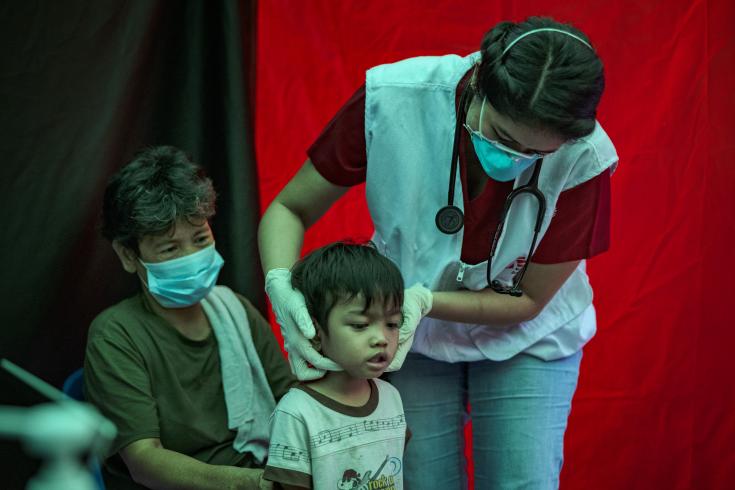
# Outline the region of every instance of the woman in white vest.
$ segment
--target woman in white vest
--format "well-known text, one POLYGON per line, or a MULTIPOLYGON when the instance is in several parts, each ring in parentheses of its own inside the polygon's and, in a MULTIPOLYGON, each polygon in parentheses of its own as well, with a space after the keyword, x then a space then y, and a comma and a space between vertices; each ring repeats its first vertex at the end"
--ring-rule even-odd
POLYGON ((476 489, 557 488, 563 457, 563 438, 579 371, 582 348, 597 330, 591 291, 584 260, 607 249, 609 241, 609 177, 617 162, 616 150, 596 119, 596 109, 604 88, 603 66, 588 38, 576 28, 545 18, 531 18, 521 23, 501 22, 487 33, 477 54, 412 58, 368 70, 365 83, 332 120, 308 151, 309 159, 268 208, 260 225, 259 238, 267 291, 284 334, 292 368, 300 379, 312 379, 335 367, 313 350, 307 340, 314 332, 302 299, 290 286, 289 269, 299 256, 304 232, 351 186, 364 181, 378 249, 398 264, 407 284, 422 284, 406 291, 402 332, 405 347, 395 369, 402 362, 414 327, 415 337, 402 369, 389 375, 403 396, 407 420, 413 435, 404 458, 407 488, 461 488, 465 486, 463 423, 472 416, 476 489))

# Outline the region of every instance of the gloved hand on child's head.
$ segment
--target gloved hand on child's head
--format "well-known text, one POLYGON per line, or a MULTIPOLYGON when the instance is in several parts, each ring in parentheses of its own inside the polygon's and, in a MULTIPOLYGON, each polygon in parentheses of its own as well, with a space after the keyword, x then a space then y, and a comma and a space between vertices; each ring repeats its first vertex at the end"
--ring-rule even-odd
MULTIPOLYGON (((291 272, 283 267, 269 270, 266 276, 265 287, 282 334, 290 365, 294 374, 299 380, 306 381, 322 378, 327 371, 339 371, 343 370, 339 365, 316 350, 310 340, 317 334, 303 296, 300 292, 291 286, 291 272)), ((432 309, 432 292, 418 283, 404 292, 404 301, 402 310, 403 318, 399 333, 399 341, 397 351, 387 371, 395 371, 401 367, 410 349, 415 331, 421 319, 432 309)))
POLYGON ((306 381, 322 378, 327 370, 336 371, 343 370, 340 366, 317 351, 310 341, 317 334, 302 293, 292 287, 290 270, 283 268, 276 268, 268 271, 265 282, 265 289, 280 327, 292 372, 299 380, 306 381))
POLYGON ((433 297, 431 291, 419 283, 418 283, 404 291, 404 300, 402 309, 403 319, 399 333, 399 341, 397 351, 392 362, 387 369, 387 371, 397 371, 402 365, 408 353, 413 342, 415 331, 419 323, 424 316, 429 313, 432 307, 433 297))

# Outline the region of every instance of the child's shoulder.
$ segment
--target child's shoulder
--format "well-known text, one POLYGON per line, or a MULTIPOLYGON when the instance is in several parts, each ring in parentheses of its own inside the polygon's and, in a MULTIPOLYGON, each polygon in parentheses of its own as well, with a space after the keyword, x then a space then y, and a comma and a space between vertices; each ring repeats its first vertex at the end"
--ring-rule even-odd
POLYGON ((289 405, 294 403, 298 403, 303 397, 308 396, 304 391, 302 387, 302 383, 299 382, 290 387, 286 393, 277 404, 278 406, 283 405, 289 405))
POLYGON ((294 414, 299 413, 303 413, 307 408, 313 404, 313 399, 305 390, 302 383, 298 383, 290 388, 284 396, 277 402, 276 410, 284 411, 294 414))
POLYGON ((374 381, 379 393, 382 398, 387 396, 392 397, 396 397, 400 400, 400 393, 395 386, 388 382, 377 378, 372 381, 374 381))

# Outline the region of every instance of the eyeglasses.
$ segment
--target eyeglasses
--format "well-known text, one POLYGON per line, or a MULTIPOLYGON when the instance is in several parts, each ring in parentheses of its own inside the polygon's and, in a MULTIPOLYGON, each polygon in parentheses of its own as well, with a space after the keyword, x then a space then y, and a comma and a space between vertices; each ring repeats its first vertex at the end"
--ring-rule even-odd
POLYGON ((537 153, 529 154, 523 153, 513 149, 495 140, 489 139, 478 130, 473 130, 466 122, 463 127, 471 134, 473 134, 497 148, 507 153, 515 164, 530 160, 534 161, 544 156, 537 153))

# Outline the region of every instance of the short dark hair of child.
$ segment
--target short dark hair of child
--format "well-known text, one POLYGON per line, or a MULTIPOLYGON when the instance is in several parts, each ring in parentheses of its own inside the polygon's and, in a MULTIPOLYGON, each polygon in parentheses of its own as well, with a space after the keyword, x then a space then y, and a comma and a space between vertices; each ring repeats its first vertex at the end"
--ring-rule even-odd
POLYGON ((339 302, 349 301, 361 294, 365 299, 365 312, 369 309, 373 301, 378 300, 391 303, 400 307, 403 303, 404 283, 401 273, 395 264, 376 250, 372 243, 362 244, 341 241, 333 243, 313 251, 296 263, 292 269, 292 286, 303 294, 308 310, 327 335, 327 319, 332 308, 339 302))
POLYGON ((207 220, 215 214, 216 195, 211 181, 205 174, 202 168, 195 164, 185 152, 172 146, 158 146, 143 149, 130 162, 111 178, 106 188, 103 201, 102 235, 110 241, 115 240, 138 253, 138 243, 143 236, 161 234, 171 229, 178 219, 183 218, 195 223, 207 220))

